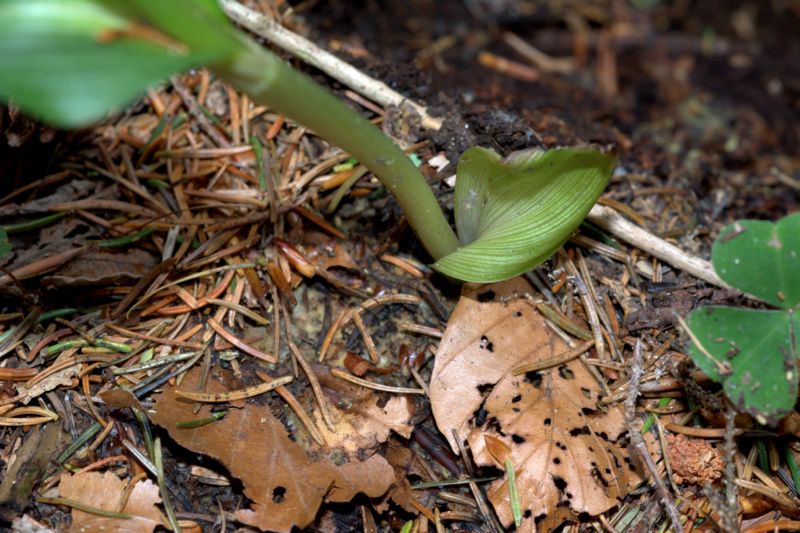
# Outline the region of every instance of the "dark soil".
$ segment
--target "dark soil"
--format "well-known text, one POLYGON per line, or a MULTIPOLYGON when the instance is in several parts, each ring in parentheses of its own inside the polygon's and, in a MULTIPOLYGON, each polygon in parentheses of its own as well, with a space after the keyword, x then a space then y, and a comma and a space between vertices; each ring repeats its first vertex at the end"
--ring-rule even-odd
POLYGON ((599 10, 589 22, 585 65, 567 76, 544 72, 536 82, 523 81, 477 64, 478 53, 485 51, 525 63, 501 38, 509 30, 553 57, 571 57, 575 39, 564 19, 589 10, 586 2, 449 1, 419 0, 411 2, 327 2, 318 4, 306 15, 320 44, 335 40, 366 48, 370 56, 348 58, 407 95, 431 104, 433 111, 450 118, 434 140, 454 160, 466 147, 477 144, 505 153, 541 144, 547 146, 586 143, 613 144, 619 152, 623 174, 611 190, 621 198, 640 186, 676 187, 691 193, 687 200, 699 231, 714 231, 714 224, 744 217, 774 219, 797 209, 798 190, 776 180, 773 169, 792 176, 797 172, 800 153, 800 37, 795 29, 800 17, 797 9, 771 9, 761 2, 654 3, 656 7, 642 11, 605 2, 595 3, 599 10), (616 91, 603 93, 598 80, 598 44, 602 30, 613 24, 631 26, 609 45, 616 63, 616 91), (445 37, 454 42, 433 60, 426 58, 427 48, 445 37))

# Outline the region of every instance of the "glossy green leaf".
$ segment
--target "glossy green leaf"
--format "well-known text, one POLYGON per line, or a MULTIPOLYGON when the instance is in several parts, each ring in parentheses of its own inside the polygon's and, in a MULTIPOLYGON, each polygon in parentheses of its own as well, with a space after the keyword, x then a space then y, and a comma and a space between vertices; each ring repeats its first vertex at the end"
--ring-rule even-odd
POLYGON ((464 246, 434 263, 433 268, 456 279, 473 282, 491 282, 509 278, 531 269, 544 261, 560 248, 582 221, 606 186, 615 163, 614 155, 591 149, 573 148, 517 152, 505 160, 489 149, 472 148, 465 152, 458 164, 455 197, 455 215, 458 234, 464 246))
MULTIPOLYGON (((80 126, 104 117, 108 112, 122 107, 143 92, 145 88, 159 82, 169 75, 192 66, 219 59, 232 51, 229 46, 217 50, 207 46, 197 52, 178 42, 148 37, 146 33, 131 31, 131 21, 125 17, 132 4, 121 11, 117 8, 121 2, 82 0, 3 0, 0 4, 0 100, 11 100, 23 110, 52 124, 65 127, 80 126)), ((193 18, 187 0, 175 1, 189 9, 175 26, 190 25, 193 18)), ((147 2, 152 6, 159 5, 167 11, 173 10, 172 2, 147 2)), ((162 28, 155 31, 168 35, 174 34, 162 28)), ((147 22, 137 15, 135 23, 147 22)), ((212 44, 219 41, 208 36, 212 44)))
POLYGON ((754 220, 741 220, 725 227, 714 244, 712 250, 712 260, 715 270, 720 277, 731 285, 774 306, 787 309, 796 307, 800 302, 800 213, 787 216, 776 223, 754 220))
POLYGON ((798 395, 798 381, 796 364, 797 352, 796 333, 800 324, 794 313, 777 310, 760 310, 719 306, 709 306, 696 309, 687 318, 687 326, 702 348, 693 341, 689 347, 689 354, 696 364, 715 381, 722 383, 726 394, 738 410, 755 415, 763 422, 774 424, 782 417, 793 410, 798 395))

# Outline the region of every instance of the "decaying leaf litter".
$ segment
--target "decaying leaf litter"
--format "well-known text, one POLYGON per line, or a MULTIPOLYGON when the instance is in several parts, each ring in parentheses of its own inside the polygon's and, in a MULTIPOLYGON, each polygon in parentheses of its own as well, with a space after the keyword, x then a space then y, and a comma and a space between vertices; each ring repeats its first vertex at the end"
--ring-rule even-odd
MULTIPOLYGON (((736 431, 738 471, 723 472, 734 449, 725 443, 725 404, 688 365, 673 314, 689 312, 699 300, 728 302, 734 295, 699 283, 634 248, 607 241, 607 235, 587 228, 544 267, 504 288, 467 293, 456 307, 453 287, 429 276, 399 221, 382 209, 392 204, 369 177, 340 187, 360 171, 356 163, 290 122, 258 108, 200 71, 150 94, 141 106, 86 135, 53 174, 2 202, 10 223, 60 212, 66 216, 20 236, 2 285, 18 300, 5 314, 2 408, 5 480, 31 473, 27 496, 0 484, 5 520, 21 514, 61 528, 71 507, 73 528, 91 518, 137 531, 182 521, 182 527, 242 524, 283 531, 297 525, 330 531, 335 523, 358 529, 397 529, 413 518, 413 528, 500 529, 514 522, 506 471, 509 458, 523 507, 520 528, 550 530, 562 520, 622 529, 655 527, 664 498, 645 485, 628 493, 645 472, 625 430, 648 424, 647 447, 661 483, 678 483, 667 497, 701 530, 731 523, 719 479, 735 479, 747 520, 780 508, 786 528, 798 511, 783 440, 740 422, 736 431), (638 340, 644 346, 641 385, 629 391, 629 363, 638 340), (114 487, 114 499, 73 488, 101 482, 114 487), (642 394, 634 420, 624 420, 622 402, 642 394), (45 442, 58 464, 41 460, 32 444, 45 442), (346 195, 334 217, 325 215, 333 194, 346 195), (663 448, 669 457, 695 456, 697 461, 661 461, 663 448), (389 388, 378 392, 346 375, 389 388), (458 310, 475 305, 477 321, 458 310), (717 481, 710 495, 696 487, 717 481), (358 495, 346 509, 333 504, 358 495), (512 328, 514 319, 525 319, 526 328, 512 328), (160 449, 167 466, 154 464, 160 449), (446 385, 447 370, 461 365, 446 385), (118 514, 101 518, 97 508, 118 514)), ((692 210, 710 202, 664 180, 659 164, 693 173, 695 159, 681 165, 650 142, 635 142, 619 130, 605 132, 629 154, 628 174, 618 176, 602 202, 661 235, 680 237, 692 223, 692 210)), ((536 111, 526 117, 547 146, 576 141, 561 115, 536 111)), ((614 47, 598 38, 598 87, 614 97, 614 47)), ((754 164, 754 172, 779 184, 792 183, 791 154, 754 164)), ((413 146, 431 179, 449 177, 447 167, 437 173, 444 145, 440 141, 413 146)), ((484 54, 480 63, 500 70, 483 90, 499 96, 518 74, 484 54)), ((721 139, 698 101, 685 118, 700 121, 709 148, 721 139)), ((736 207, 735 194, 720 180, 707 211, 736 207)), ((363 110, 401 132, 405 123, 370 105, 363 110)), ((746 158, 757 134, 738 130, 738 158, 746 158)), ((447 65, 441 48, 432 47, 421 59, 447 65)), ((782 435, 796 433, 796 412, 776 430, 782 435)), ((679 244, 701 255, 703 241, 690 236, 679 244)), ((578 5, 575 10, 587 21, 600 16, 578 5)), ((748 173, 724 167, 732 182, 748 173)), ((539 76, 558 71, 538 62, 539 76)), ((658 83, 667 84, 671 75, 652 73, 658 83)), ((656 138, 670 126, 653 122, 656 138)))

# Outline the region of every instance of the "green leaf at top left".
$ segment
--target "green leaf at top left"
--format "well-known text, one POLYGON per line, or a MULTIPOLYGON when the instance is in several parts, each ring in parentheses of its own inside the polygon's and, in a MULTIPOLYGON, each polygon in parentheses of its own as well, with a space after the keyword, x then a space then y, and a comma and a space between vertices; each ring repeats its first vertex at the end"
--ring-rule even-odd
POLYGON ((194 53, 184 46, 169 46, 144 37, 134 37, 129 21, 104 2, 87 0, 3 0, 0 4, 0 101, 11 101, 27 113, 57 126, 74 127, 88 124, 129 103, 146 89, 174 73, 202 63, 216 60, 206 48, 203 54, 194 53))

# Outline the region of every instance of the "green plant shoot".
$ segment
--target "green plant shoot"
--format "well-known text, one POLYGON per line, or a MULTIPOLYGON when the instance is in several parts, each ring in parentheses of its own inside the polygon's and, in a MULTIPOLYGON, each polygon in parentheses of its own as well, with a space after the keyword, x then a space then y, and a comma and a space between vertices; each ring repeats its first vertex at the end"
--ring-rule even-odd
POLYGON ((726 394, 738 410, 752 414, 763 424, 774 424, 794 409, 798 392, 797 358, 798 354, 797 336, 800 329, 797 312, 800 301, 800 213, 785 217, 776 223, 753 220, 738 221, 724 228, 712 247, 712 260, 716 273, 730 285, 779 309, 756 309, 721 306, 703 306, 691 312, 686 321, 692 340, 689 346, 689 354, 698 366, 715 381, 722 383, 726 394))
POLYGON ((102 119, 107 113, 121 108, 150 87, 174 73, 205 64, 229 84, 248 94, 253 101, 265 105, 305 125, 352 155, 367 168, 394 194, 420 240, 434 259, 434 268, 449 276, 466 281, 494 281, 520 274, 547 259, 575 230, 606 185, 614 165, 613 156, 589 149, 562 149, 545 152, 524 152, 502 161, 494 152, 476 148, 468 151, 458 166, 456 198, 456 224, 461 241, 452 230, 426 181, 408 156, 375 126, 304 75, 295 70, 233 26, 215 0, 171 0, 165 3, 148 0, 5 0, 0 3, 0 101, 10 101, 28 113, 60 127, 77 127, 102 119))

